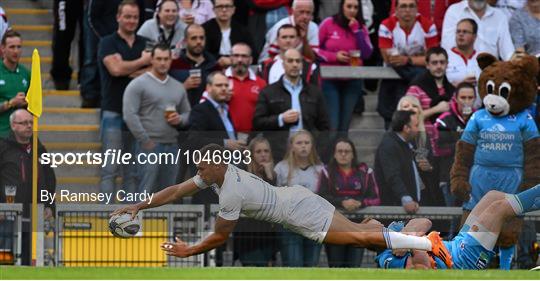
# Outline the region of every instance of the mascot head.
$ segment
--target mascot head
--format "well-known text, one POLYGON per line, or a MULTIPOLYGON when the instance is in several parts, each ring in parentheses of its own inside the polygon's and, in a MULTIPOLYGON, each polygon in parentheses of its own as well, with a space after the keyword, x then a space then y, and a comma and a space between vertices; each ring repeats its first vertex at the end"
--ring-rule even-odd
POLYGON ((498 61, 492 54, 483 53, 478 55, 477 59, 479 67, 483 70, 479 80, 478 87, 479 93, 486 110, 495 116, 504 116, 508 114, 515 114, 527 108, 533 103, 537 93, 537 79, 539 72, 539 64, 537 58, 533 56, 525 56, 509 61, 498 61))

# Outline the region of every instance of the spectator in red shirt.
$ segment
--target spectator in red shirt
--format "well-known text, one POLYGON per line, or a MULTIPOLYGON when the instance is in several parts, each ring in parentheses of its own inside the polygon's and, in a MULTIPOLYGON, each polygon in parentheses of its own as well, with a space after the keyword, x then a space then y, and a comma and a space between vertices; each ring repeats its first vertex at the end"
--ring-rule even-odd
POLYGON ((232 65, 225 71, 225 75, 229 78, 230 83, 232 83, 232 96, 229 105, 230 113, 233 125, 237 132, 248 133, 252 130, 252 122, 259 93, 266 86, 266 82, 252 71, 249 67, 253 61, 251 48, 246 43, 237 43, 232 48, 231 57, 232 65))
POLYGON ((398 0, 396 3, 396 13, 383 21, 380 26, 379 31, 379 46, 385 65, 393 67, 403 80, 399 81, 393 80, 383 81, 379 94, 378 111, 385 121, 385 127, 388 128, 393 113, 401 96, 405 93, 408 83, 412 81, 416 75, 424 71, 425 61, 425 53, 427 49, 438 46, 439 42, 435 25, 429 18, 419 15, 416 0, 398 0))
POLYGON ((415 0, 398 0, 396 3, 396 13, 382 22, 379 31, 379 45, 385 62, 393 66, 402 66, 406 65, 425 66, 425 61, 424 55, 427 49, 438 46, 439 42, 435 25, 430 19, 418 14, 418 8, 415 0))

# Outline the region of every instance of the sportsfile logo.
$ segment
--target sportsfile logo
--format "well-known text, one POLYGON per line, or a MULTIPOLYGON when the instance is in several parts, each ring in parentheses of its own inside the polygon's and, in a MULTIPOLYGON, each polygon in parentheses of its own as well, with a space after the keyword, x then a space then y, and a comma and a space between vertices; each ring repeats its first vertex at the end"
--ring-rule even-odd
POLYGON ((40 163, 44 165, 49 165, 53 168, 66 164, 69 165, 99 165, 103 167, 110 165, 150 164, 154 165, 169 164, 178 164, 182 150, 178 150, 176 154, 170 153, 140 153, 136 154, 126 153, 121 150, 111 149, 107 149, 104 153, 87 151, 83 153, 75 153, 71 152, 67 153, 43 153, 40 159, 40 163))
POLYGON ((219 151, 202 153, 198 150, 183 150, 179 149, 174 153, 167 152, 159 153, 138 153, 134 154, 114 149, 107 149, 104 153, 87 151, 82 153, 43 153, 40 158, 40 163, 44 165, 50 165, 53 169, 65 164, 70 165, 100 165, 102 168, 108 165, 134 165, 139 164, 144 165, 148 164, 153 165, 167 165, 171 164, 176 165, 183 161, 185 165, 198 164, 201 162, 207 162, 238 165, 241 164, 248 165, 251 161, 251 151, 247 150, 226 150, 222 152, 219 151))

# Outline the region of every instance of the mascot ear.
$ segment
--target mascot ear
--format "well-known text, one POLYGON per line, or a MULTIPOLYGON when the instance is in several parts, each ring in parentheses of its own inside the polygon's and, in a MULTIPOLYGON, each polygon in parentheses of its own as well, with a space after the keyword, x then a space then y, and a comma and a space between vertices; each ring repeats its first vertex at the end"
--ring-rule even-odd
POLYGON ((516 60, 514 63, 518 66, 526 73, 528 77, 537 77, 539 74, 540 69, 538 60, 536 57, 527 55, 516 60))
POLYGON ((497 58, 492 55, 488 53, 482 53, 477 56, 477 60, 479 67, 483 70, 487 67, 496 62, 497 60, 497 58))

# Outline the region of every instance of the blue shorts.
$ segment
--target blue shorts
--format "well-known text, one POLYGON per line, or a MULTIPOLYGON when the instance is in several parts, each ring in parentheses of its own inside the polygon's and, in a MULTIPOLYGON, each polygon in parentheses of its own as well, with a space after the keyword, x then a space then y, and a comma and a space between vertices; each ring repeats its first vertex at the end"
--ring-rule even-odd
POLYGON ((469 181, 471 185, 471 199, 463 204, 463 209, 468 210, 472 210, 478 203, 485 194, 492 190, 495 190, 511 194, 515 194, 517 192, 522 180, 523 172, 521 168, 486 167, 477 165, 473 165, 470 175, 469 181))
POLYGON ((486 249, 473 237, 467 233, 468 229, 468 225, 465 225, 453 240, 444 242, 452 257, 455 270, 456 269, 475 269, 473 270, 486 269, 495 253, 494 252, 486 249))
POLYGON ((412 254, 409 253, 406 254, 402 257, 397 257, 392 254, 392 250, 391 249, 387 249, 382 252, 375 257, 375 261, 379 268, 388 269, 405 269, 408 257, 412 254))

